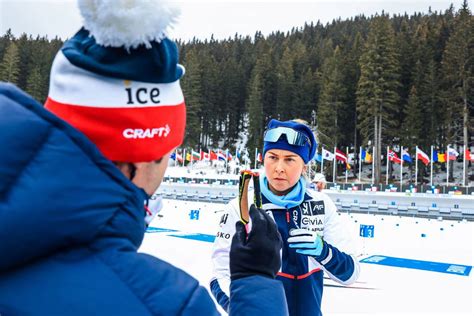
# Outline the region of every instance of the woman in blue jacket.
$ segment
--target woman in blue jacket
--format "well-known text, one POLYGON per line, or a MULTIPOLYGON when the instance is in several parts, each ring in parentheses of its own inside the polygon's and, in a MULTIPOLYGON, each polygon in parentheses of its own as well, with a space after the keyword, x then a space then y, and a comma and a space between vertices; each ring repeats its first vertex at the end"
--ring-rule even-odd
MULTIPOLYGON (((317 144, 312 132, 307 126, 296 121, 282 121, 270 120, 264 136, 264 146, 263 150, 265 174, 259 178, 262 198, 262 207, 274 220, 283 239, 282 264, 277 277, 284 285, 290 315, 321 315, 321 303, 323 291, 323 275, 326 274, 336 282, 346 285, 355 282, 359 274, 359 264, 355 257, 356 253, 355 244, 337 213, 336 206, 326 194, 309 189, 303 175, 306 170, 306 165, 314 156, 317 144)), ((216 299, 225 309, 228 305, 229 281, 229 252, 231 240, 234 233, 234 222, 242 220, 238 199, 229 203, 226 213, 220 223, 220 230, 215 241, 212 258, 214 266, 214 277, 211 283, 211 289, 216 299)))

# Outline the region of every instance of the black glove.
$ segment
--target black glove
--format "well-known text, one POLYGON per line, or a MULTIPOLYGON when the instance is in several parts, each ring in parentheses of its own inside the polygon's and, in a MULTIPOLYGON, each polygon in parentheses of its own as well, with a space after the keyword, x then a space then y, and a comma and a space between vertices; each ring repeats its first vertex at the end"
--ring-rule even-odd
POLYGON ((280 251, 282 247, 282 240, 275 223, 273 219, 261 209, 257 209, 254 204, 250 206, 250 215, 252 228, 247 237, 245 225, 240 221, 236 223, 236 232, 232 240, 230 255, 230 266, 231 280, 235 280, 254 275, 259 275, 271 278, 275 278, 281 266, 281 262, 280 251))

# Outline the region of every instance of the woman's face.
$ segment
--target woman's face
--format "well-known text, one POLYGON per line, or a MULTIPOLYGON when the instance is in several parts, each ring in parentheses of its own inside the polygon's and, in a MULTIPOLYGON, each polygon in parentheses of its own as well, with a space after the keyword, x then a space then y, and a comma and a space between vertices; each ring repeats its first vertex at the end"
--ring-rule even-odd
POLYGON ((277 195, 286 195, 300 179, 302 173, 306 171, 306 167, 302 158, 298 155, 290 151, 278 149, 271 149, 266 152, 264 159, 264 164, 266 176, 269 183, 269 187, 270 191, 277 195))

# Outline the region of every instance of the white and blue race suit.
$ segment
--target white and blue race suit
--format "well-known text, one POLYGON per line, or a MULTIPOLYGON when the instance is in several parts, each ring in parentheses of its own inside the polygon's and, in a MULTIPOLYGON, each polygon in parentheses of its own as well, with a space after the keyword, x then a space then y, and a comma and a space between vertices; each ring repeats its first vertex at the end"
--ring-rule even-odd
MULTIPOLYGON (((360 267, 356 258, 357 252, 357 242, 349 235, 348 225, 337 212, 337 208, 327 194, 315 191, 307 188, 303 202, 298 206, 288 209, 273 204, 262 194, 263 208, 276 222, 283 241, 282 255, 282 265, 277 278, 283 283, 290 315, 296 316, 305 315, 321 315, 321 302, 323 291, 323 276, 325 272, 331 280, 341 284, 350 285, 358 279, 360 267), (316 258, 296 253, 295 249, 288 248, 289 231, 295 228, 302 228, 317 232, 324 240, 323 250, 320 256, 316 258)), ((235 232, 235 223, 240 220, 239 202, 236 198, 228 204, 225 212, 220 221, 219 228, 215 241, 212 255, 213 269, 213 277, 211 281, 211 291, 220 305, 226 310, 229 302, 230 273, 229 268, 229 253, 232 237, 235 232)))

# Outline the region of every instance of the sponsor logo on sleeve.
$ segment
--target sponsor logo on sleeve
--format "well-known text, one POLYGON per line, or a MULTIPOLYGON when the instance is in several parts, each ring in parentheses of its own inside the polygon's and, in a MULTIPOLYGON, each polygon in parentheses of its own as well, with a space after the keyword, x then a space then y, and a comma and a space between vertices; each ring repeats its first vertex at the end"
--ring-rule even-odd
POLYGON ((325 208, 324 201, 308 201, 303 203, 301 207, 302 213, 302 215, 306 216, 310 216, 321 215, 325 214, 325 208))
POLYGON ((325 208, 324 201, 309 201, 301 204, 301 228, 305 228, 322 234, 324 228, 324 224, 323 219, 324 221, 325 208))

